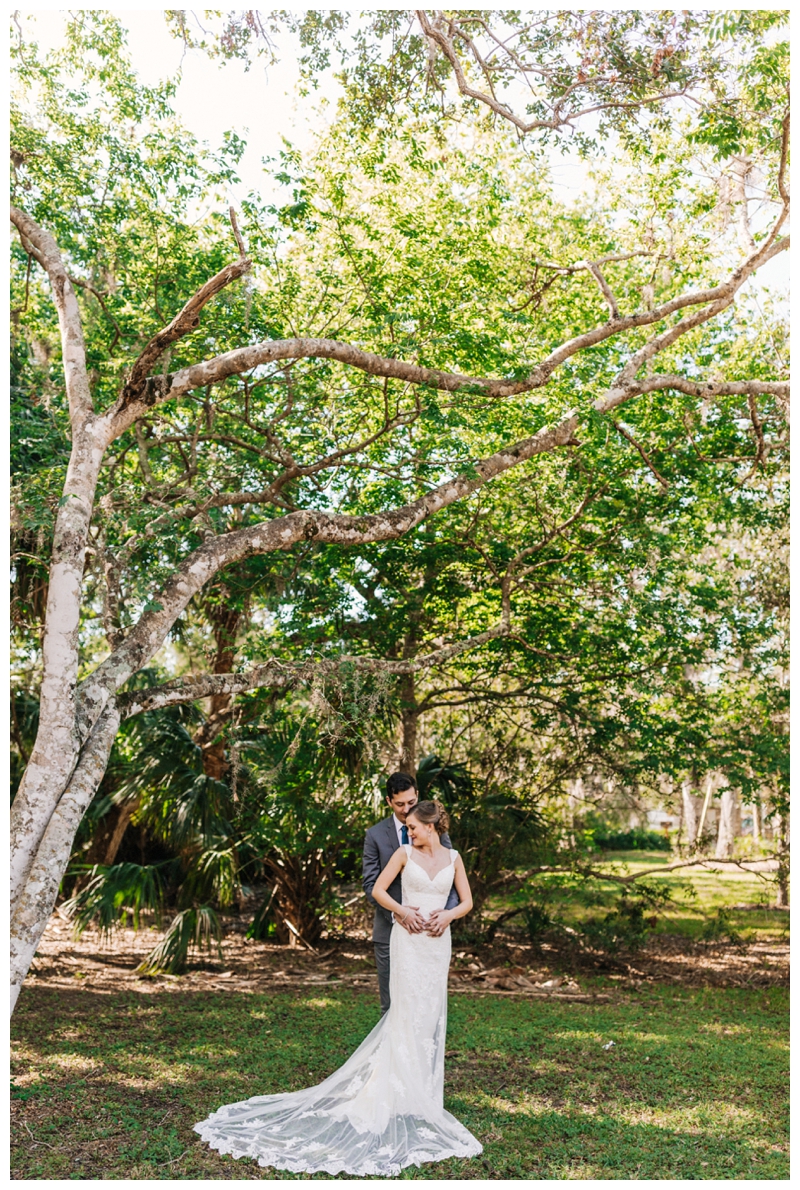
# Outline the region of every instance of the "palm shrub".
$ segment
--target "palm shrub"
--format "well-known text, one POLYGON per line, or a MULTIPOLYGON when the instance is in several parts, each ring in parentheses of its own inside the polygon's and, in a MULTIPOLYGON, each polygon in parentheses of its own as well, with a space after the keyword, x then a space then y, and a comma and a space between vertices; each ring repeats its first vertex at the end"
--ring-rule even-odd
POLYGON ((139 928, 141 913, 151 914, 160 920, 164 899, 164 877, 169 869, 174 868, 174 861, 164 861, 156 864, 123 863, 110 866, 95 865, 73 869, 78 873, 85 872, 87 878, 77 892, 63 903, 62 909, 72 920, 76 937, 80 935, 93 923, 103 934, 108 935, 119 924, 132 924, 135 930, 139 928))
POLYGON ((161 972, 180 973, 185 970, 190 950, 214 952, 221 961, 222 957, 221 941, 222 933, 219 918, 211 906, 201 905, 182 910, 174 917, 161 941, 135 969, 141 974, 154 975, 161 972))
POLYGON ((339 905, 335 882, 357 861, 365 827, 370 824, 372 800, 371 775, 351 738, 338 750, 310 716, 299 715, 296 707, 286 706, 275 709, 260 731, 239 743, 243 763, 240 773, 241 816, 248 823, 245 838, 251 853, 259 856, 270 890, 251 927, 252 936, 264 937, 273 925, 278 939, 285 942, 298 938, 311 947, 318 941, 339 905))
POLYGON ((170 856, 153 862, 106 864, 73 863, 67 875, 76 883, 63 908, 72 917, 77 935, 93 924, 108 934, 117 924, 131 924, 137 930, 144 912, 161 921, 168 903, 178 910, 161 943, 145 959, 142 970, 183 970, 191 951, 208 951, 211 940, 222 934, 214 906, 225 908, 234 904, 240 892, 238 844, 230 787, 204 773, 201 749, 192 735, 203 716, 191 705, 143 714, 130 721, 119 735, 104 782, 86 820, 96 831, 114 807, 135 805, 132 821, 145 832, 149 850, 170 856))

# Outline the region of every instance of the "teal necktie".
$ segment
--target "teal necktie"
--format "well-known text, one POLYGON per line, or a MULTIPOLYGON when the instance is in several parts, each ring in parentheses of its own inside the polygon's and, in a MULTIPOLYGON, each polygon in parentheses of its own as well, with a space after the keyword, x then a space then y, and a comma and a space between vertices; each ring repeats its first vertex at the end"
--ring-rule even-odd
POLYGON ((407 826, 404 823, 401 827, 401 843, 404 845, 408 843, 409 841, 407 826))

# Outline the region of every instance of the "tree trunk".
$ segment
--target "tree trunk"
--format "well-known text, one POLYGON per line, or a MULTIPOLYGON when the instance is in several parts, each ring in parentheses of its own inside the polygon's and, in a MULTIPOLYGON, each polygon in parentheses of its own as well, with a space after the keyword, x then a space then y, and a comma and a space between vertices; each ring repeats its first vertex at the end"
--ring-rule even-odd
POLYGON ((61 879, 66 868, 79 824, 102 779, 120 720, 119 710, 113 702, 103 712, 84 747, 70 782, 51 817, 32 864, 11 920, 11 1008, 12 1012, 39 942, 55 903, 61 879))
POLYGON ((39 726, 31 755, 12 806, 10 827, 12 902, 13 912, 52 814, 73 773, 80 749, 75 710, 75 692, 78 668, 78 632, 86 540, 102 450, 88 448, 96 446, 91 434, 81 431, 82 443, 74 442, 61 505, 56 521, 42 652, 43 669, 39 726))
POLYGON ((38 855, 62 800, 68 799, 68 788, 82 747, 76 723, 76 687, 79 661, 78 634, 86 548, 100 466, 112 432, 109 418, 94 413, 86 363, 86 354, 79 306, 55 239, 23 212, 13 208, 11 214, 18 231, 48 275, 59 320, 66 393, 69 407, 72 444, 64 485, 55 520, 42 651, 42 674, 39 727, 36 740, 12 808, 10 834, 11 903, 13 915, 20 907, 30 875, 39 862, 38 855))
POLYGON ((709 807, 718 785, 717 777, 713 772, 706 774, 706 787, 697 830, 697 844, 703 846, 706 823, 709 807))
MULTIPOLYGON (((759 838, 759 821, 758 814, 757 799, 754 797, 751 803, 741 805, 741 813, 743 821, 748 811, 752 822, 751 830, 751 837, 754 845, 757 845, 759 838)), ((742 832, 745 830, 742 825, 742 832)))
POLYGON ((778 858, 776 908, 789 908, 789 860, 788 847, 789 841, 787 816, 778 813, 775 817, 775 828, 774 832, 778 847, 778 858))
MULTIPOLYGON (((225 757, 225 741, 220 729, 230 716, 232 696, 227 693, 211 695, 209 716, 195 735, 195 742, 201 746, 204 775, 219 781, 224 780, 231 768, 225 757)), ((213 628, 216 642, 216 651, 212 672, 217 675, 231 672, 234 668, 237 635, 243 615, 242 609, 204 601, 203 608, 213 628)))
POLYGON ((575 823, 575 813, 577 804, 583 801, 584 797, 584 783, 581 776, 568 784, 567 811, 568 841, 570 848, 576 848, 575 823))
POLYGON ((401 770, 416 778, 416 762, 418 723, 419 715, 415 699, 415 690, 414 675, 410 674, 404 677, 401 684, 401 695, 403 706, 401 715, 402 731, 402 740, 400 756, 400 764, 401 770))
POLYGON ((698 836, 698 822, 693 790, 693 782, 687 778, 682 784, 682 796, 683 814, 686 830, 688 847, 692 847, 696 844, 698 836))
POLYGON ((127 828, 133 815, 139 807, 140 799, 133 796, 121 805, 112 805, 108 812, 101 821, 83 860, 85 864, 109 866, 113 864, 127 828))
POLYGON ((735 840, 740 832, 740 821, 741 817, 739 803, 736 792, 730 787, 726 787, 721 793, 720 802, 720 812, 716 851, 716 858, 732 858, 735 840))

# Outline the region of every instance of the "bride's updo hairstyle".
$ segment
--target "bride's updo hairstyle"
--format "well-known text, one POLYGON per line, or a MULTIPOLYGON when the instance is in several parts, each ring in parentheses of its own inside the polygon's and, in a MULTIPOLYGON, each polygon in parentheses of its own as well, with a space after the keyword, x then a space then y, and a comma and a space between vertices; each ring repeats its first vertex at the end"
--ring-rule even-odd
POLYGON ((407 819, 413 815, 422 823, 434 826, 439 837, 449 829, 449 817, 442 803, 437 800, 418 801, 408 812, 407 819))

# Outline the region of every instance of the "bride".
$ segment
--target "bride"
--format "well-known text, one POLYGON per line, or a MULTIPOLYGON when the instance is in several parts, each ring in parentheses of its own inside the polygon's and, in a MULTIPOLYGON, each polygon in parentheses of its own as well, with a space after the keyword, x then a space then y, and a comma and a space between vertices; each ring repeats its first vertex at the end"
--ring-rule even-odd
POLYGON ((464 866, 457 852, 442 845, 439 837, 448 827, 448 817, 440 802, 422 801, 409 810, 406 822, 411 842, 397 849, 372 890, 373 899, 395 915, 390 944, 390 1009, 343 1066, 317 1086, 294 1092, 260 1096, 222 1107, 193 1128, 211 1147, 226 1155, 256 1157, 260 1166, 310 1174, 321 1172, 381 1177, 396 1176, 404 1167, 448 1158, 476 1156, 483 1151, 480 1142, 443 1107, 444 1062, 448 971, 451 952, 450 921, 471 911, 472 899, 464 866), (401 871, 402 904, 398 904, 386 890, 401 871), (461 899, 458 907, 444 909, 453 881, 461 899))

